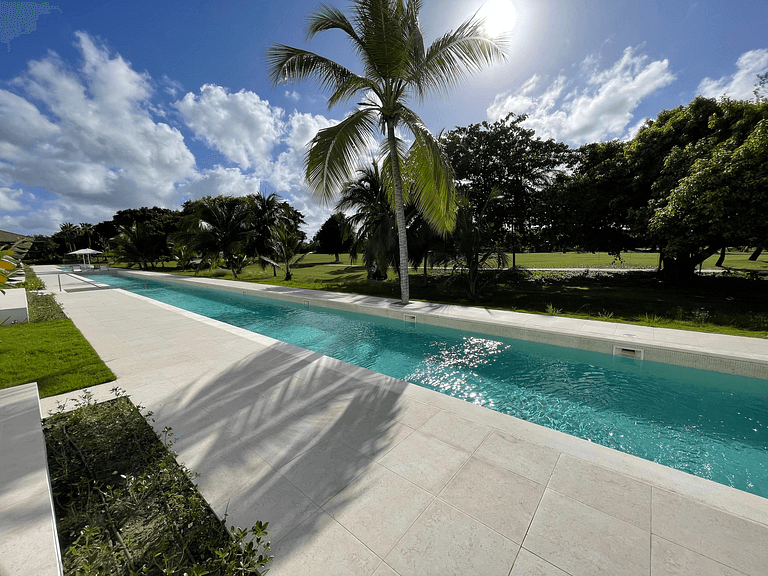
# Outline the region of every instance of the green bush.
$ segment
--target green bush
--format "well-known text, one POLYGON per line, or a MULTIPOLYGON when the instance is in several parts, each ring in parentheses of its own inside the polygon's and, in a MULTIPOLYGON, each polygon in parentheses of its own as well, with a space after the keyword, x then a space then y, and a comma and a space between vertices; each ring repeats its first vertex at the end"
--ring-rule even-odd
POLYGON ((27 298, 30 323, 36 323, 67 318, 55 297, 51 294, 40 294, 28 291, 27 298))
POLYGON ((145 575, 178 574, 222 576, 247 575, 258 576, 271 560, 266 523, 257 522, 249 531, 233 528, 229 532, 198 492, 192 481, 195 475, 176 461, 170 428, 163 429, 162 440, 148 423, 151 413, 145 416, 115 387, 116 400, 95 404, 90 393, 84 393, 73 411, 64 413, 63 408, 43 421, 60 546, 66 575, 145 575))

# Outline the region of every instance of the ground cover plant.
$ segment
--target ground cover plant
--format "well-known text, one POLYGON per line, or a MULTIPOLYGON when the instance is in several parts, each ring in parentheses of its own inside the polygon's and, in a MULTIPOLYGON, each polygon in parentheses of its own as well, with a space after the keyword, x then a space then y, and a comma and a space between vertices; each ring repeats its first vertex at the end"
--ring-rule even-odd
POLYGON ((43 421, 59 539, 65 576, 186 574, 190 576, 261 575, 271 560, 266 523, 257 522, 249 531, 233 528, 229 531, 200 495, 192 481, 194 474, 178 463, 172 448, 172 430, 164 428, 161 439, 148 422, 152 414, 143 415, 118 388, 114 388, 115 399, 97 405, 87 391, 79 398, 76 410, 64 413, 64 406, 43 421))
MULTIPOLYGON (((46 397, 114 380, 115 376, 99 357, 71 320, 67 318, 53 296, 27 291, 29 314, 29 323, 0 327, 0 389, 37 381, 40 397, 46 397)), ((37 288, 44 287, 31 270, 27 268, 27 279, 24 283, 37 288)))

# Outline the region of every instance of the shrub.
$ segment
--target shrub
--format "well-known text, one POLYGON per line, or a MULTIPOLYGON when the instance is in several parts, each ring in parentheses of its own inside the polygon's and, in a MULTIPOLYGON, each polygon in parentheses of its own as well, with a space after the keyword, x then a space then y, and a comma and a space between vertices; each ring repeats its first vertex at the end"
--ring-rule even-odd
POLYGON ((165 427, 161 439, 147 422, 152 413, 144 415, 115 387, 116 399, 96 405, 89 391, 83 394, 74 411, 64 413, 63 406, 43 422, 61 548, 65 573, 74 575, 121 574, 257 575, 272 560, 265 524, 258 522, 249 531, 233 528, 229 532, 198 492, 191 480, 195 475, 176 461, 172 447, 172 430, 165 427))

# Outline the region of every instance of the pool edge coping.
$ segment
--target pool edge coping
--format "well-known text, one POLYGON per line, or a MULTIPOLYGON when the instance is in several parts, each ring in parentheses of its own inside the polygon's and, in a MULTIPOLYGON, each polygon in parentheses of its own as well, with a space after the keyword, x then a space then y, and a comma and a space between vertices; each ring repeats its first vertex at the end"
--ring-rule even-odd
POLYGON ((254 295, 276 300, 400 320, 407 314, 424 324, 453 329, 460 329, 500 337, 504 337, 615 355, 616 348, 642 350, 642 359, 650 361, 768 380, 768 342, 755 338, 690 331, 544 315, 416 301, 404 306, 397 300, 378 297, 253 283, 249 282, 164 274, 155 272, 120 269, 110 269, 107 273, 114 273, 149 277, 157 280, 213 288, 232 293, 254 295), (701 338, 708 340, 720 339, 733 345, 734 349, 726 350, 695 344, 677 344, 669 340, 652 340, 657 334, 661 337, 695 340, 701 338), (613 330, 613 334, 586 331, 568 327, 568 325, 613 330), (751 353, 738 350, 739 344, 764 349, 764 353, 751 353), (489 317, 485 319, 467 317, 484 311, 489 317))

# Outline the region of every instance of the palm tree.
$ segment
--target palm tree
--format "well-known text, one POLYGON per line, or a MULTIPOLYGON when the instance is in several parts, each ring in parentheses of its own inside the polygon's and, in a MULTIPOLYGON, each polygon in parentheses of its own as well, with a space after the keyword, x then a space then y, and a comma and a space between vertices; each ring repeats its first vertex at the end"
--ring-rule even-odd
POLYGON ((332 60, 302 49, 276 44, 268 48, 267 57, 272 83, 313 79, 332 92, 328 102, 330 107, 362 96, 362 101, 355 110, 337 125, 320 130, 311 142, 305 161, 305 176, 315 195, 327 203, 352 176, 354 168, 365 155, 377 133, 383 134, 384 169, 392 183, 391 191, 399 238, 399 259, 401 298, 403 304, 409 303, 408 262, 404 205, 403 172, 416 184, 414 198, 410 199, 437 230, 445 232, 453 228, 455 221, 455 202, 452 172, 438 142, 415 112, 405 104, 412 98, 423 100, 428 93, 445 92, 460 81, 464 75, 505 57, 500 41, 487 37, 481 20, 470 18, 453 31, 447 33, 425 48, 418 20, 421 0, 354 0, 351 21, 337 8, 324 5, 309 18, 307 35, 310 39, 320 32, 338 29, 347 35, 361 62, 364 73, 357 74, 332 60), (407 152, 403 141, 396 136, 397 128, 411 133, 414 142, 407 152))
POLYGON ((79 224, 78 229, 81 235, 85 236, 87 243, 87 247, 91 249, 91 239, 95 232, 94 225, 86 222, 84 222, 79 224))
POLYGON ((153 233, 145 223, 135 221, 129 225, 121 225, 117 227, 118 233, 111 241, 112 250, 117 262, 137 263, 142 270, 148 270, 151 263, 153 269, 158 256, 159 243, 157 235, 153 233))
POLYGON ((350 248, 350 254, 354 262, 361 252, 368 275, 368 279, 385 280, 390 265, 397 267, 398 255, 398 238, 394 211, 391 207, 378 165, 374 161, 371 166, 367 166, 358 170, 358 177, 344 184, 335 209, 342 212, 352 212, 348 222, 357 229, 356 239, 350 248))
MULTIPOLYGON (((246 259, 245 253, 251 234, 251 226, 252 214, 246 201, 241 197, 222 196, 212 197, 206 196, 196 202, 196 208, 191 220, 186 225, 195 231, 195 243, 204 257, 211 257, 214 261, 218 256, 222 256, 236 281, 246 259)), ((184 240, 181 236, 177 240, 184 240)))
POLYGON ((73 242, 75 238, 79 235, 78 227, 69 221, 64 223, 60 224, 60 232, 64 239, 70 252, 74 251, 73 242))
POLYGON ((290 222, 286 220, 282 220, 271 228, 271 234, 270 245, 275 258, 274 260, 265 256, 261 256, 261 259, 276 267, 281 268, 285 270, 285 281, 290 281, 292 277, 291 267, 297 264, 306 256, 311 253, 299 253, 301 246, 301 238, 297 228, 293 227, 290 222))

